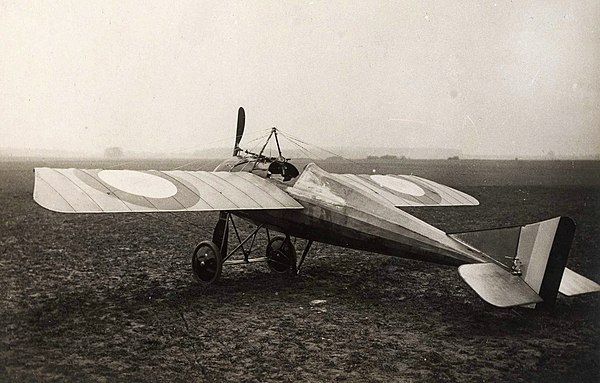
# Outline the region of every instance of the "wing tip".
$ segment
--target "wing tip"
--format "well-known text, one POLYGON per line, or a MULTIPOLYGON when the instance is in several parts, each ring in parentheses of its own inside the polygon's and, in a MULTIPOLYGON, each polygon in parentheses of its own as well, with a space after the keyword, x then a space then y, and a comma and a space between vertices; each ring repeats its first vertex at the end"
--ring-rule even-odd
POLYGON ((34 192, 33 200, 40 206, 45 209, 54 212, 60 213, 62 214, 75 213, 75 210, 71 208, 68 209, 59 207, 48 203, 43 199, 45 198, 41 198, 34 192))

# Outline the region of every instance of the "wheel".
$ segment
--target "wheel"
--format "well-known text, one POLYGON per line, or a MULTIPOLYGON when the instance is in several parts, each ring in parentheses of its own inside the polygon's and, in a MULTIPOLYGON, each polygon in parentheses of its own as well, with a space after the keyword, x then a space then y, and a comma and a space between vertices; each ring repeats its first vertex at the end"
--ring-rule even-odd
POLYGON ((192 267, 194 278, 198 281, 206 284, 210 284, 216 281, 220 276, 222 269, 222 259, 217 246, 211 241, 201 241, 196 247, 193 253, 192 260, 192 267))
POLYGON ((268 244, 266 250, 267 264, 272 271, 282 274, 287 273, 294 273, 296 268, 296 251, 289 239, 281 236, 278 236, 271 239, 268 244))

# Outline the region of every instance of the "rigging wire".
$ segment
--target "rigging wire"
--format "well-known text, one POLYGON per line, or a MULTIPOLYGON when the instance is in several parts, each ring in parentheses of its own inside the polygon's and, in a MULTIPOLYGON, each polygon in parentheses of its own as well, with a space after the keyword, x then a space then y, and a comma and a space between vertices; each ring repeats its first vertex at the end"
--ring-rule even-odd
MULTIPOLYGON (((251 147, 249 151, 252 152, 254 152, 261 144, 261 142, 257 139, 250 141, 245 145, 247 145, 253 142, 256 142, 254 146, 251 147)), ((264 140, 266 138, 271 134, 269 133, 259 138, 264 140)))
MULTIPOLYGON (((196 149, 201 146, 212 145, 212 144, 229 140, 229 138, 221 138, 223 139, 218 139, 207 143, 197 144, 191 147, 184 148, 180 149, 170 152, 170 154, 178 154, 189 150, 196 149)), ((133 163, 135 160, 131 159, 130 160, 119 163, 109 167, 106 169, 112 169, 133 163)))
MULTIPOLYGON (((206 147, 216 143, 227 141, 232 139, 228 137, 214 140, 209 142, 205 142, 188 147, 169 152, 171 154, 179 154, 189 150, 196 149, 200 147, 206 147)), ((105 168, 108 170, 111 170, 137 162, 140 159, 130 159, 128 160, 105 168)), ((261 129, 250 133, 251 137, 252 136, 260 135, 249 142, 253 142, 257 140, 264 139, 265 135, 264 134, 265 131, 270 131, 270 129, 261 129)), ((187 166, 199 162, 205 161, 207 159, 198 159, 185 164, 178 167, 169 170, 177 170, 182 167, 187 166)), ((164 159, 169 160, 169 157, 164 159)), ((152 158, 148 159, 152 161, 152 158)))
POLYGON ((257 147, 259 144, 259 140, 263 140, 269 136, 270 134, 271 133, 267 134, 266 134, 260 137, 258 137, 245 143, 245 145, 252 144, 250 143, 258 142, 254 145, 253 149, 257 147))
POLYGON ((352 160, 332 151, 325 149, 314 144, 308 143, 286 133, 281 132, 281 134, 289 140, 293 140, 297 142, 297 143, 301 143, 305 145, 311 146, 315 148, 320 150, 338 157, 342 159, 350 162, 355 165, 363 167, 365 165, 352 160))
MULTIPOLYGON (((209 161, 205 158, 199 158, 174 168, 168 169, 171 170, 178 170, 193 164, 198 163, 209 161)), ((264 136, 258 137, 250 141, 249 142, 249 143, 263 139, 267 136, 265 134, 264 136)), ((200 169, 198 168, 197 168, 196 171, 200 169)))
MULTIPOLYGON (((168 170, 178 170, 182 168, 196 163, 205 162, 208 160, 204 158, 200 158, 195 160, 194 160, 187 163, 174 168, 168 170)), ((245 144, 248 144, 256 141, 257 143, 259 140, 263 140, 269 135, 262 135, 262 136, 255 138, 251 140, 247 143, 245 144)), ((195 169, 198 170, 200 169, 195 169)))
POLYGON ((303 146, 292 140, 288 137, 282 134, 282 138, 283 136, 287 141, 291 143, 300 149, 303 154, 307 155, 307 159, 308 157, 309 159, 319 157, 315 155, 307 149, 303 147, 303 146))

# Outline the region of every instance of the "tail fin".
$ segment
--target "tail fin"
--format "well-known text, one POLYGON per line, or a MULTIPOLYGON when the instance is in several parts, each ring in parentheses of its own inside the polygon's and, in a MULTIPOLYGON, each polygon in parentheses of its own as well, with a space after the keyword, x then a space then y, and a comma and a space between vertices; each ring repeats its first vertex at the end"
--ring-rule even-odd
MULTIPOLYGON (((494 259, 497 263, 472 264, 459 266, 459 273, 463 279, 476 293, 490 304, 503 307, 533 304, 531 307, 539 308, 552 306, 555 302, 559 288, 568 290, 566 281, 561 282, 575 231, 575 222, 569 217, 559 217, 519 227, 451 234, 453 238, 477 249, 494 259)), ((587 287, 573 288, 569 291, 594 291, 595 286, 600 286, 587 279, 587 287)), ((573 276, 584 278, 569 270, 566 275, 570 286, 582 280, 573 276)))

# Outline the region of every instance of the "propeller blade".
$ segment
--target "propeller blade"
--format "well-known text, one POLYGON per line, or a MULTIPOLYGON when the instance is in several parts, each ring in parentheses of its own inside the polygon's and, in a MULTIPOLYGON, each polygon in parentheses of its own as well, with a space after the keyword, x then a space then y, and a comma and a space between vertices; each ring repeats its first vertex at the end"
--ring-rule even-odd
POLYGON ((238 154, 239 148, 238 146, 242 138, 244 132, 245 122, 245 112, 243 108, 244 107, 240 107, 238 111, 237 127, 235 143, 233 153, 234 156, 238 154))

